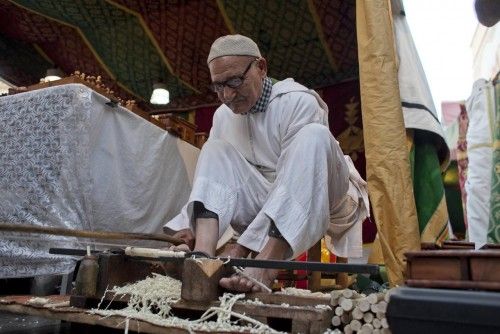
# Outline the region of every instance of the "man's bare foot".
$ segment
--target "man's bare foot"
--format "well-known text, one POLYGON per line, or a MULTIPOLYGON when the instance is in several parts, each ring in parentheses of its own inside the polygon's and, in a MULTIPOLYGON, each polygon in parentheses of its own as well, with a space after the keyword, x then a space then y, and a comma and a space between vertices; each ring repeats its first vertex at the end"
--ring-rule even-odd
MULTIPOLYGON (((258 284, 240 274, 236 274, 232 276, 220 279, 219 283, 222 287, 232 291, 245 292, 257 292, 265 290, 258 284)), ((284 239, 278 238, 270 237, 268 241, 260 253, 255 258, 264 260, 269 259, 283 259, 287 250, 289 249, 289 245, 284 239)), ((242 273, 261 283, 266 287, 270 288, 278 274, 279 270, 275 269, 247 268, 242 273)))
POLYGON ((241 258, 246 258, 250 252, 250 249, 247 248, 239 244, 235 243, 227 243, 221 248, 219 253, 215 254, 220 257, 241 258))
MULTIPOLYGON (((223 288, 233 291, 242 292, 265 292, 266 290, 261 286, 257 284, 251 280, 242 275, 238 274, 234 274, 233 276, 221 279, 219 283, 223 288)), ((251 268, 247 268, 242 272, 246 275, 262 283, 265 287, 271 288, 274 281, 278 274, 279 270, 273 269, 251 268)))

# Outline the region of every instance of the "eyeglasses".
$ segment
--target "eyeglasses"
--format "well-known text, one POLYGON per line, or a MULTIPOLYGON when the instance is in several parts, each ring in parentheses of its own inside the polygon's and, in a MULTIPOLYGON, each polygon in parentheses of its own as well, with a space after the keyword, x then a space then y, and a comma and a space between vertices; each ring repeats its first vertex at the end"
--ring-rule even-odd
POLYGON ((248 65, 245 70, 241 75, 232 77, 229 79, 223 82, 213 82, 210 86, 212 90, 216 93, 220 93, 223 92, 225 86, 229 87, 233 89, 236 89, 241 86, 246 78, 245 77, 251 66, 254 62, 259 60, 258 58, 253 60, 248 64, 248 65))

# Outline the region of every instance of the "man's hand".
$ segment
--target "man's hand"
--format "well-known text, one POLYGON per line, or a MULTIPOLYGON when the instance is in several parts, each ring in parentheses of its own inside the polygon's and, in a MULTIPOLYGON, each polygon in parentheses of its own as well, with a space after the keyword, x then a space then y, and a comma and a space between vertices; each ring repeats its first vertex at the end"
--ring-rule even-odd
POLYGON ((181 244, 176 246, 169 247, 173 250, 184 251, 190 251, 194 248, 195 237, 192 231, 188 228, 189 229, 184 229, 180 230, 173 235, 173 237, 180 239, 185 243, 181 244))

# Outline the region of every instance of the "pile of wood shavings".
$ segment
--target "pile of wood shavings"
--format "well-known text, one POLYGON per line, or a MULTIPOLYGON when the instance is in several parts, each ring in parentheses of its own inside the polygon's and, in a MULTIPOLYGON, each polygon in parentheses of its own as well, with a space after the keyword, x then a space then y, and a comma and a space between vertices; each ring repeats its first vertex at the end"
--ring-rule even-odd
POLYGON ((50 301, 49 299, 45 298, 37 297, 33 297, 27 301, 27 304, 38 306, 42 306, 49 303, 50 301))
POLYGON ((220 298, 220 307, 210 307, 198 320, 189 320, 176 317, 171 314, 171 305, 180 299, 181 289, 181 282, 170 277, 157 274, 136 283, 120 287, 115 287, 109 291, 114 292, 115 296, 124 295, 129 295, 129 302, 126 308, 120 310, 92 309, 88 313, 101 315, 105 317, 118 315, 130 319, 145 321, 159 326, 183 328, 189 331, 216 331, 258 333, 279 333, 265 324, 246 316, 232 311, 233 305, 245 296, 244 294, 234 295, 226 293, 220 298), (207 321, 214 316, 218 317, 216 321, 207 321), (231 322, 231 317, 239 319, 231 322))
POLYGON ((330 297, 330 294, 328 294, 320 292, 311 292, 310 290, 304 289, 295 288, 291 287, 286 287, 288 288, 282 288, 280 292, 279 291, 280 294, 291 295, 299 296, 316 297, 330 297))

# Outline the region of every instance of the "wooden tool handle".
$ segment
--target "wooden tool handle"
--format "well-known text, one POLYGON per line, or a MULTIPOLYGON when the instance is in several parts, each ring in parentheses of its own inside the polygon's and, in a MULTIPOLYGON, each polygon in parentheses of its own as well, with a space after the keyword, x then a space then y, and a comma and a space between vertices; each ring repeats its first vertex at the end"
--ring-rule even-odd
POLYGON ((184 242, 180 239, 164 234, 153 234, 137 233, 119 232, 97 231, 78 230, 61 228, 30 225, 14 224, 0 223, 0 231, 19 232, 56 235, 98 239, 122 239, 145 240, 150 240, 168 242, 175 245, 183 244, 184 242))

